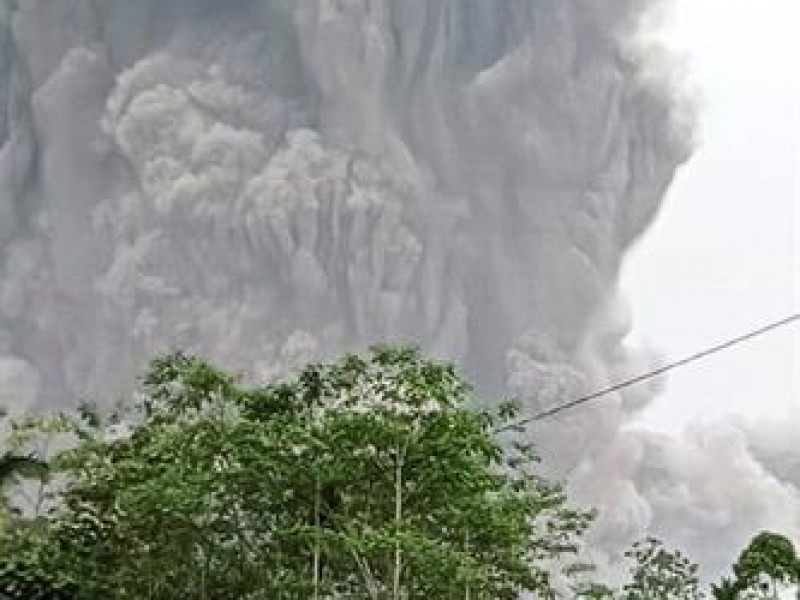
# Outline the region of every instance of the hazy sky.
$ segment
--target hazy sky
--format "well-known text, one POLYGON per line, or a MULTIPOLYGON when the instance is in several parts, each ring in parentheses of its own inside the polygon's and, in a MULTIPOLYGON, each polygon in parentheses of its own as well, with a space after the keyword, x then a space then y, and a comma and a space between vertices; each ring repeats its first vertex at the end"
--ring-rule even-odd
MULTIPOLYGON (((681 171, 658 221, 631 255, 621 282, 635 314, 635 336, 644 339, 671 360, 800 310, 800 2, 796 0, 680 0, 669 37, 671 44, 686 54, 692 80, 699 89, 702 103, 699 148, 691 162, 681 171)), ((753 415, 800 410, 800 326, 794 326, 670 375, 663 397, 642 417, 649 425, 673 430, 688 422, 733 413, 753 415)))

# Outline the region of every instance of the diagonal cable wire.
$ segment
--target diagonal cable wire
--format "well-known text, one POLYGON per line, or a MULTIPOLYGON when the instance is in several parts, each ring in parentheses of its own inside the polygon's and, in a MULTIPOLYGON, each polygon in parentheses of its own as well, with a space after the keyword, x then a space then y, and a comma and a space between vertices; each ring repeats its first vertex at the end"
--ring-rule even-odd
POLYGON ((540 412, 513 421, 494 430, 495 434, 520 427, 535 421, 539 421, 603 397, 614 392, 627 388, 690 364, 701 360, 707 357, 766 334, 775 330, 791 325, 800 320, 800 313, 796 313, 779 320, 688 356, 626 380, 621 381, 609 386, 540 412))

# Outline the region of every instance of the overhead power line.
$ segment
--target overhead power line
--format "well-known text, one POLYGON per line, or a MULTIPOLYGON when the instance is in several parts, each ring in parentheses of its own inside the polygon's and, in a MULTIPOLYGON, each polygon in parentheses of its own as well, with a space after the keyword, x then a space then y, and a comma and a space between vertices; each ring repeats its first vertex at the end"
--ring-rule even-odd
POLYGON ((520 427, 532 422, 542 420, 593 401, 617 391, 633 386, 713 355, 778 329, 791 325, 800 320, 800 313, 796 313, 787 317, 718 344, 676 361, 668 363, 658 368, 619 382, 591 393, 576 398, 568 402, 550 408, 526 417, 513 421, 496 429, 495 434, 520 427))

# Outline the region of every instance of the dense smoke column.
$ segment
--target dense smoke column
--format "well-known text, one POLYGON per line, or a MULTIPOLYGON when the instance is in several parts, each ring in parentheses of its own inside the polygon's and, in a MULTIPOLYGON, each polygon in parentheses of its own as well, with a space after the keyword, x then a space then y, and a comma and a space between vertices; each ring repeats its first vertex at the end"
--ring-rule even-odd
MULTIPOLYGON (((378 341, 416 341, 429 351, 458 361, 488 394, 514 393, 533 411, 645 367, 648 358, 632 356, 621 343, 629 324, 614 291, 623 254, 651 222, 677 167, 691 152, 691 112, 673 87, 661 56, 641 43, 641 20, 656 2, 563 0, 169 0, 0 0, 0 377, 17 404, 65 405, 84 394, 108 399, 126 391, 152 354, 174 347, 185 348, 266 381, 311 358, 378 341)), ((701 460, 692 473, 680 467, 680 455, 707 452, 711 440, 679 443, 625 430, 627 421, 653 394, 641 388, 532 432, 559 476, 569 474, 577 493, 604 511, 596 536, 598 545, 625 542, 650 527, 712 532, 770 525, 797 490, 774 479, 737 443, 716 445, 722 456, 741 456, 754 501, 745 508, 720 494, 705 495, 701 460), (777 485, 781 492, 768 507, 757 495, 777 485)), ((707 552, 713 562, 730 551, 707 552)))

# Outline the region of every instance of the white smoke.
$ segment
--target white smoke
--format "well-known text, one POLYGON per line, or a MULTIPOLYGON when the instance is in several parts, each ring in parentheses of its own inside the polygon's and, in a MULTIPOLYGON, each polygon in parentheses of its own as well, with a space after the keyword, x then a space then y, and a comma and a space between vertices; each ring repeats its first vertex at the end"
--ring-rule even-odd
MULTIPOLYGON (((677 167, 691 153, 692 107, 684 101, 662 52, 644 41, 642 20, 668 3, 643 0, 402 0, 0 0, 0 382, 29 405, 67 404, 84 394, 103 398, 125 392, 153 353, 180 346, 265 380, 309 360, 373 341, 419 341, 429 352, 457 360, 487 393, 512 392, 534 411, 645 369, 654 359, 624 346, 630 320, 615 292, 621 259, 654 217, 677 167)), ((569 476, 576 493, 603 512, 593 536, 599 548, 619 547, 648 530, 665 534, 716 570, 729 559, 745 536, 763 526, 798 534, 797 462, 791 463, 765 438, 749 443, 746 427, 699 429, 678 440, 631 429, 633 417, 655 394, 647 386, 627 391, 536 429, 534 433, 556 474, 569 476)))

